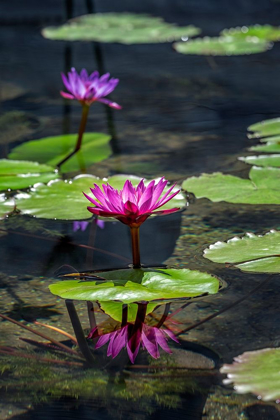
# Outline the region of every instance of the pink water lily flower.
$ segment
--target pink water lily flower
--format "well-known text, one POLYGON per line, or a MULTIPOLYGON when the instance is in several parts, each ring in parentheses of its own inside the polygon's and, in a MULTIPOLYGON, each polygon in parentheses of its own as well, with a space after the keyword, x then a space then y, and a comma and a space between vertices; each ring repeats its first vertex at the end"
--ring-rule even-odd
POLYGON ((98 331, 98 327, 95 327, 89 334, 88 338, 94 338, 99 337, 95 347, 97 349, 109 342, 107 352, 107 356, 114 358, 119 354, 122 349, 126 347, 129 358, 132 364, 134 363, 141 345, 154 359, 158 359, 160 357, 159 348, 160 347, 166 352, 170 354, 172 352, 167 343, 167 339, 169 338, 178 343, 180 343, 173 332, 167 329, 162 329, 150 326, 144 323, 138 323, 135 329, 135 324, 127 323, 126 325, 117 330, 100 336, 98 331))
POLYGON ((109 72, 99 77, 99 72, 95 71, 89 75, 85 69, 81 70, 80 75, 73 67, 67 77, 65 74, 61 73, 63 82, 68 92, 60 92, 63 97, 69 99, 77 99, 81 104, 89 106, 94 102, 98 101, 116 109, 121 109, 120 105, 105 98, 108 95, 113 91, 118 84, 119 80, 115 78, 110 78, 109 72))
POLYGON ((181 209, 177 207, 170 209, 155 211, 164 205, 179 193, 180 189, 172 193, 175 184, 163 194, 163 192, 168 182, 163 176, 157 183, 154 179, 145 187, 143 178, 135 188, 129 180, 125 181, 123 188, 119 191, 108 184, 102 184, 103 191, 96 183, 91 190, 94 198, 84 193, 85 196, 94 206, 87 207, 90 212, 96 215, 106 217, 113 217, 119 220, 123 223, 132 227, 139 227, 151 214, 169 214, 181 209))

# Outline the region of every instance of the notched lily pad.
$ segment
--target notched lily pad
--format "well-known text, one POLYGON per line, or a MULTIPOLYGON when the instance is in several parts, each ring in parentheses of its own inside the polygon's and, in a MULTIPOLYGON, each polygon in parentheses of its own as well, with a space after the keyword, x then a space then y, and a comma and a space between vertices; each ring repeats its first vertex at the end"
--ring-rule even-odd
POLYGON ((118 270, 98 273, 98 277, 103 277, 106 281, 93 281, 67 280, 54 284, 50 286, 50 291, 54 294, 66 299, 83 300, 103 302, 119 301, 127 304, 142 301, 150 302, 165 299, 173 299, 178 298, 195 297, 204 294, 214 294, 218 292, 219 286, 219 282, 217 278, 207 273, 185 269, 131 269, 129 270, 118 270))
POLYGON ((178 42, 174 44, 174 47, 177 52, 184 54, 206 55, 215 56, 247 55, 264 52, 272 47, 268 42, 261 40, 257 39, 245 40, 236 38, 231 36, 226 37, 217 37, 209 38, 211 37, 198 38, 184 42, 178 42))
MULTIPOLYGON (((86 209, 90 202, 84 197, 83 192, 90 193, 90 189, 94 183, 100 186, 107 182, 115 188, 120 189, 123 187, 125 180, 130 179, 135 186, 140 182, 141 178, 130 175, 116 175, 104 180, 88 174, 84 175, 80 175, 71 180, 64 181, 62 180, 57 180, 46 185, 39 184, 34 186, 30 193, 21 193, 16 196, 17 208, 24 214, 29 214, 37 217, 49 219, 74 220, 82 220, 89 219, 93 215, 86 209)), ((180 193, 162 207, 162 209, 169 209, 174 207, 178 207, 182 208, 186 205, 186 201, 182 193, 180 193)))
POLYGON ((271 230, 271 231, 262 236, 263 235, 255 235, 251 233, 247 233, 243 238, 235 237, 225 242, 218 242, 208 247, 204 252, 204 257, 214 262, 221 263, 229 263, 234 265, 243 271, 249 272, 272 273, 280 273, 280 231, 271 230))
POLYGON ((267 401, 280 399, 280 377, 279 373, 280 369, 280 348, 267 348, 261 350, 246 352, 235 358, 233 364, 229 365, 224 365, 221 369, 221 373, 227 374, 227 378, 223 382, 227 384, 233 383, 235 391, 241 394, 250 392, 258 396, 258 398, 267 401))
POLYGON ((222 36, 232 36, 237 39, 249 40, 253 38, 257 38, 261 40, 268 41, 280 41, 280 27, 276 27, 269 25, 261 25, 257 24, 250 26, 245 26, 233 28, 225 29, 219 34, 222 36))
MULTIPOLYGON (((72 151, 73 151, 77 140, 77 134, 71 134, 65 135, 44 138, 27 142, 15 147, 9 155, 9 159, 17 159, 22 160, 27 158, 56 167, 57 164, 72 151)), ((60 170, 64 173, 75 171, 85 170, 93 164, 106 159, 111 155, 111 148, 109 143, 111 138, 109 135, 98 133, 84 133, 82 148, 66 162, 61 166, 60 170)))
POLYGON ((230 175, 225 175, 221 173, 203 174, 199 177, 193 177, 189 178, 182 183, 182 188, 190 192, 194 193, 197 198, 207 198, 214 202, 226 201, 232 203, 255 204, 280 204, 280 169, 276 168, 266 168, 254 167, 250 170, 249 179, 244 179, 230 175))
POLYGON ((254 156, 240 157, 239 160, 251 165, 255 165, 263 167, 280 167, 280 154, 274 154, 270 155, 262 155, 254 156))
POLYGON ((47 165, 41 165, 37 162, 23 161, 10 160, 6 159, 0 159, 0 190, 19 189, 27 188, 39 182, 48 182, 58 178, 58 173, 51 167, 47 165))
POLYGON ((121 13, 98 13, 83 16, 70 20, 65 24, 59 27, 47 27, 42 31, 43 37, 54 40, 83 41, 116 42, 126 44, 152 43, 169 42, 180 39, 183 37, 190 37, 200 34, 200 29, 193 26, 179 27, 177 25, 168 23, 159 17, 154 17, 143 14, 121 13))

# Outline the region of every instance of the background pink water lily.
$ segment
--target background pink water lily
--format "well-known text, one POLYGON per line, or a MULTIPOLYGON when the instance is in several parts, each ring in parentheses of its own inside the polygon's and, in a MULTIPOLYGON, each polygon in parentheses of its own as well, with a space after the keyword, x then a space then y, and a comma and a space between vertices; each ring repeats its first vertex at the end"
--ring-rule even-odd
POLYGON ((61 95, 65 98, 70 99, 76 99, 81 103, 88 106, 97 101, 116 109, 121 109, 120 105, 110 100, 105 98, 108 95, 113 91, 118 84, 119 80, 115 78, 111 78, 109 73, 99 76, 99 71, 95 71, 89 75, 86 69, 81 70, 80 75, 73 67, 69 73, 68 71, 68 76, 62 73, 62 80, 68 92, 61 91, 61 95))
POLYGON ((180 190, 173 192, 175 185, 171 186, 163 195, 163 192, 168 182, 163 176, 157 183, 154 179, 145 187, 143 178, 135 188, 130 181, 128 179, 124 184, 123 188, 119 191, 108 184, 103 184, 102 189, 96 184, 91 189, 94 199, 85 193, 85 196, 95 207, 88 206, 88 210, 93 214, 105 217, 113 217, 119 220, 126 225, 138 227, 152 214, 169 214, 181 209, 176 207, 171 209, 156 211, 178 194, 180 190))

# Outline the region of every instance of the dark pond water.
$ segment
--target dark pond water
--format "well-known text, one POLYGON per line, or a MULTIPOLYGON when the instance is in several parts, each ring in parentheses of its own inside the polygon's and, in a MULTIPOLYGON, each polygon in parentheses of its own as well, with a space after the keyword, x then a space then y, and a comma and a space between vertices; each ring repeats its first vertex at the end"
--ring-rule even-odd
MULTIPOLYGON (((114 146, 119 152, 89 168, 88 172, 101 177, 122 173, 151 178, 162 176, 179 183, 190 176, 219 171, 247 178, 249 167, 238 160, 254 142, 246 137, 246 128, 254 122, 279 116, 280 68, 280 47, 277 43, 271 51, 251 56, 206 58, 176 54, 169 44, 133 45, 53 42, 43 38, 39 32, 45 25, 63 23, 69 13, 76 16, 87 12, 92 3, 80 1, 59 2, 48 0, 44 2, 5 0, 0 5, 0 108, 3 115, 17 111, 23 113, 20 122, 11 114, 11 124, 0 128, 0 157, 4 158, 14 146, 24 141, 49 136, 76 132, 80 117, 80 106, 64 102, 59 93, 62 87, 60 73, 70 67, 94 69, 101 65, 121 81, 111 97, 124 108, 113 113, 114 146), (97 62, 96 46, 101 54, 97 62)), ((13 346, 30 358, 5 357, 0 362, 0 372, 8 387, 0 390, 0 419, 7 419, 135 419, 279 419, 279 409, 272 403, 260 404, 255 396, 235 394, 233 389, 224 387, 218 369, 223 362, 230 363, 233 357, 245 351, 279 346, 279 285, 276 277, 237 306, 193 329, 180 335, 180 345, 170 345, 174 350, 173 354, 152 362, 144 352, 140 353, 133 369, 124 354, 111 362, 100 349, 94 368, 85 369, 75 357, 68 360, 73 364, 41 363, 39 357, 53 357, 42 349, 29 345, 20 339, 36 340, 34 335, 6 321, 1 322, 0 346, 13 346)), ((128 266, 131 261, 129 229, 119 223, 107 222, 103 230, 95 225, 73 232, 73 222, 49 221, 23 216, 14 216, 0 222, 0 312, 18 321, 29 322, 35 320, 73 333, 64 302, 49 293, 48 288, 59 268, 68 264, 78 272, 128 266)), ((202 252, 209 244, 248 232, 263 233, 280 227, 278 206, 235 205, 198 200, 192 202, 184 212, 160 218, 150 218, 141 228, 141 248, 142 262, 147 265, 165 264, 179 268, 196 269, 214 274, 226 281, 227 287, 213 297, 203 297, 187 306, 177 314, 175 328, 183 330, 226 307, 252 290, 267 277, 259 274, 244 274, 235 269, 212 263, 202 257, 202 252)), ((276 1, 172 1, 114 2, 103 0, 95 4, 97 12, 118 11, 144 12, 164 17, 167 21, 195 25, 203 29, 203 35, 216 35, 225 27, 256 23, 279 24, 280 3, 276 1)), ((112 122, 107 123, 108 113, 101 104, 94 104, 86 130, 106 133, 112 131, 112 122)), ((81 303, 76 306, 84 329, 88 328, 87 307, 81 303)), ((187 302, 177 301, 170 306, 173 313, 187 302)), ((99 310, 96 314, 97 323, 104 323, 105 315, 99 310)), ((41 327, 40 331, 47 333, 58 340, 60 336, 41 327)), ((161 317, 162 308, 152 314, 158 321, 161 317)), ((67 346, 70 339, 63 337, 67 346)))

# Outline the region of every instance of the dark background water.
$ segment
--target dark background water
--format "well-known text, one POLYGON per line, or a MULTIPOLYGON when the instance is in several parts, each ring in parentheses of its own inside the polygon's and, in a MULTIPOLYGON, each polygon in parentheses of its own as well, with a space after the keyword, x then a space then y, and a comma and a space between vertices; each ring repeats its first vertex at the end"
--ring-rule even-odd
MULTIPOLYGON (((255 142, 246 138, 246 128, 252 123, 279 115, 280 69, 280 45, 276 43, 271 51, 260 54, 241 57, 217 57, 210 61, 205 57, 180 55, 174 52, 170 44, 136 45, 100 44, 104 68, 121 81, 111 97, 124 107, 113 115, 120 153, 91 168, 91 172, 102 177, 117 173, 128 173, 149 177, 164 175, 172 181, 179 181, 202 172, 224 171, 247 177, 249 168, 235 158, 246 153, 246 148, 255 142)), ((67 18, 66 2, 50 0, 43 2, 2 0, 0 7, 0 114, 16 111, 23 111, 30 124, 29 131, 14 124, 14 130, 23 130, 15 139, 7 144, 10 131, 0 131, 0 145, 1 157, 6 157, 10 148, 22 141, 69 132, 76 132, 81 110, 77 104, 66 105, 59 94, 62 84, 60 74, 71 64, 78 70, 84 67, 93 71, 98 65, 91 43, 76 43, 56 42, 44 39, 39 32, 44 26, 62 23, 67 18)), ((71 223, 34 221, 32 228, 28 217, 17 221, 9 220, 1 222, 1 310, 21 319, 25 306, 55 305, 61 315, 55 317, 46 310, 39 312, 43 322, 66 323, 62 305, 56 302, 40 282, 37 276, 51 276, 62 264, 69 264, 78 270, 125 265, 130 261, 129 233, 119 224, 107 224, 104 230, 96 229, 94 246, 99 249, 93 255, 78 245, 90 243, 89 231, 73 233, 71 223), (39 297, 33 301, 34 291, 39 297), (45 228, 52 232, 46 235, 45 228)), ((148 264, 165 262, 182 267, 196 268, 218 274, 228 282, 228 288, 219 295, 193 305, 193 309, 183 313, 180 319, 187 325, 222 308, 251 290, 265 276, 242 274, 236 270, 227 270, 215 264, 208 264, 201 256, 203 248, 214 242, 248 231, 262 233, 279 226, 278 208, 274 206, 252 206, 213 204, 204 200, 191 205, 185 213, 156 220, 150 220, 142 227, 141 246, 143 261, 148 264)), ((125 11, 151 14, 182 25, 193 24, 202 29, 202 35, 216 36, 223 28, 260 23, 280 24, 280 2, 276 1, 146 1, 138 2, 101 0, 95 2, 96 12, 125 11)), ((226 313, 183 337, 210 346, 221 355, 226 362, 246 350, 279 345, 278 316, 279 289, 277 279, 273 279, 268 288, 254 295, 236 311, 226 313)), ((229 391, 218 387, 214 389, 204 418, 227 419, 247 418, 251 419, 280 418, 274 407, 244 409, 245 405, 255 406, 256 399, 252 397, 238 397, 229 391)), ((87 130, 107 132, 106 114, 101 104, 94 104, 87 130)), ((35 413, 13 418, 38 418, 44 412, 47 418, 64 415, 69 418, 67 402, 63 405, 35 408, 35 413)), ((81 0, 67 3, 74 17, 87 12, 87 3, 81 0)), ((187 415, 187 409, 179 413, 173 410, 159 413, 157 418, 180 418, 187 415)), ((88 408, 75 408, 75 418, 89 418, 88 408)), ((11 345, 13 336, 5 323, 2 330, 11 345)), ((101 409, 94 412, 97 418, 107 418, 101 409)), ((3 418, 10 418, 7 408, 1 406, 3 418)), ((139 412, 137 418, 155 418, 139 412)), ((197 414, 189 413, 190 418, 195 419, 197 414)))

